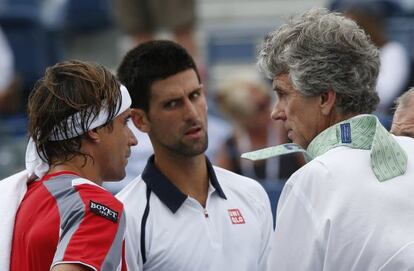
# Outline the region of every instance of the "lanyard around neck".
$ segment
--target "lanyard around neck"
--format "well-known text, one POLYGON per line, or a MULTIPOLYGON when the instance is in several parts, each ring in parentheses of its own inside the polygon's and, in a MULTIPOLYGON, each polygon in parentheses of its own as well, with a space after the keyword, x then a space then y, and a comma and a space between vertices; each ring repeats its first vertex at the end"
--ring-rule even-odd
POLYGON ((370 150, 371 162, 371 168, 379 181, 385 181, 397 176, 403 175, 407 168, 407 155, 389 132, 382 126, 377 118, 373 115, 361 115, 336 124, 328 128, 313 139, 306 150, 296 144, 284 144, 255 151, 242 154, 242 158, 255 161, 290 153, 300 152, 304 153, 306 161, 309 161, 323 154, 329 150, 339 146, 346 146, 352 148, 370 150))

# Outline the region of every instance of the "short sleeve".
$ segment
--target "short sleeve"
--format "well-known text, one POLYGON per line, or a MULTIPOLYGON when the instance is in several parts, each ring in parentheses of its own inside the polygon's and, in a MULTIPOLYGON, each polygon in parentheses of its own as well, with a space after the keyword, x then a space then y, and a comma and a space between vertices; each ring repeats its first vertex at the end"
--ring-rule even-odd
POLYGON ((54 258, 52 266, 63 263, 79 263, 89 267, 95 270, 121 270, 123 243, 126 225, 126 220, 122 203, 120 202, 108 192, 99 187, 88 184, 82 184, 75 187, 77 192, 66 199, 62 204, 66 207, 61 209, 61 229, 59 243, 54 258))

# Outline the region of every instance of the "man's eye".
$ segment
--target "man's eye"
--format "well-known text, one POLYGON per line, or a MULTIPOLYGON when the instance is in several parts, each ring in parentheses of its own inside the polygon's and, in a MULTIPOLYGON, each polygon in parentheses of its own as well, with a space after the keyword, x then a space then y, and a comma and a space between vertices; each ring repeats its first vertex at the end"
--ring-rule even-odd
POLYGON ((200 93, 198 92, 193 92, 190 96, 191 99, 194 99, 199 97, 200 95, 200 93))
POLYGON ((177 106, 177 101, 171 101, 165 104, 165 108, 173 108, 177 106))

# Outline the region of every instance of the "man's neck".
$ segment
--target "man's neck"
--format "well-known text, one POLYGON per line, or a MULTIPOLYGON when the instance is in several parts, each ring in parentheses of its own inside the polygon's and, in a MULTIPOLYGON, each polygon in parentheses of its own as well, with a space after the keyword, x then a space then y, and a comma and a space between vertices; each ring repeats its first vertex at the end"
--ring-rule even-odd
POLYGON ((173 155, 162 155, 155 153, 155 164, 160 171, 184 194, 196 199, 203 207, 205 207, 208 194, 209 180, 205 154, 201 154, 193 157, 188 157, 173 155))
POLYGON ((57 173, 63 171, 70 171, 75 173, 81 177, 89 180, 101 186, 102 182, 100 176, 97 175, 98 170, 94 169, 92 163, 88 157, 86 163, 85 162, 84 157, 77 156, 63 163, 52 163, 49 170, 47 174, 57 173))
POLYGON ((338 123, 349 119, 358 115, 359 114, 348 113, 350 114, 333 114, 330 116, 329 123, 326 128, 328 128, 338 123))

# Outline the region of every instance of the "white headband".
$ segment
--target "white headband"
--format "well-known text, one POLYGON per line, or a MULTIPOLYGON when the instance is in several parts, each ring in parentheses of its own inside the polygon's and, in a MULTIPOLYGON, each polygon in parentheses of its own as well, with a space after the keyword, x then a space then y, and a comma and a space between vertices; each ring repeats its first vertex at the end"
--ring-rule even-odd
MULTIPOLYGON (((26 151, 26 168, 30 175, 34 174, 40 179, 49 169, 48 164, 43 161, 39 156, 36 149, 36 146, 32 138, 30 138, 28 144, 26 151)), ((66 134, 62 133, 59 128, 55 126, 53 134, 50 138, 51 141, 57 141, 64 140, 76 137, 83 134, 84 132, 81 125, 81 115, 79 111, 77 113, 67 118, 66 124, 69 129, 66 134), (72 124, 74 119, 76 124, 74 127, 72 124)), ((131 98, 125 86, 120 85, 121 98, 118 102, 118 106, 120 102, 120 108, 113 118, 115 118, 127 110, 131 105, 131 98)), ((90 122, 87 126, 89 130, 91 130, 104 124, 105 124, 108 118, 108 113, 107 106, 102 106, 101 110, 94 120, 90 122)))
MULTIPOLYGON (((60 127, 64 126, 68 127, 69 129, 66 134, 61 131, 59 127, 55 127, 50 138, 51 141, 57 141, 64 140, 76 137, 84 133, 83 128, 81 125, 82 118, 81 116, 81 112, 77 112, 77 113, 73 115, 68 117, 60 127), (72 124, 75 123, 75 125, 72 124)), ((91 120, 87 123, 86 127, 91 130, 102 125, 107 121, 108 117, 108 109, 107 105, 103 105, 99 113, 93 121, 91 120)), ((121 85, 120 90, 122 99, 117 104, 121 103, 119 112, 113 117, 116 117, 130 107, 131 103, 131 99, 128 91, 125 86, 121 85)), ((91 111, 93 109, 87 109, 87 111, 91 111)))

